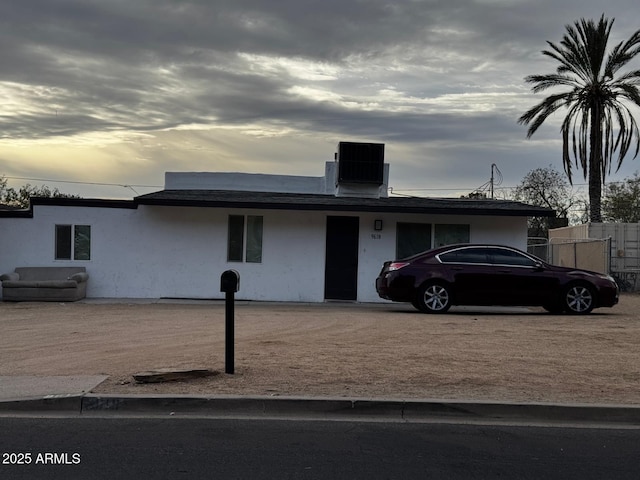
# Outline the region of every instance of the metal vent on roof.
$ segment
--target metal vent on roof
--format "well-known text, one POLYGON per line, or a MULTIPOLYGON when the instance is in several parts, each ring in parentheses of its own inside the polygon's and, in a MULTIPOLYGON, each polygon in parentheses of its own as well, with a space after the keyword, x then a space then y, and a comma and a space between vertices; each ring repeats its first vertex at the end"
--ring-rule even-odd
POLYGON ((384 184, 384 144, 344 142, 340 142, 338 146, 337 158, 338 164, 338 183, 354 183, 380 185, 384 184))

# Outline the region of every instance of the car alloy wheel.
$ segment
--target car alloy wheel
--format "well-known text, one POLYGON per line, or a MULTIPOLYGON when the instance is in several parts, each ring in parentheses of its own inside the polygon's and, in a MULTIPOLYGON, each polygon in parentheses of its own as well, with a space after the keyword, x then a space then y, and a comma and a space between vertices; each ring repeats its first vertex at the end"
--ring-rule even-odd
POLYGON ((594 309, 594 295, 592 290, 589 286, 582 284, 576 284, 570 286, 565 293, 564 300, 566 311, 571 314, 588 314, 594 309))
POLYGON ((417 304, 419 310, 425 313, 444 313, 451 307, 451 293, 448 286, 437 283, 432 283, 424 286, 420 289, 417 304))

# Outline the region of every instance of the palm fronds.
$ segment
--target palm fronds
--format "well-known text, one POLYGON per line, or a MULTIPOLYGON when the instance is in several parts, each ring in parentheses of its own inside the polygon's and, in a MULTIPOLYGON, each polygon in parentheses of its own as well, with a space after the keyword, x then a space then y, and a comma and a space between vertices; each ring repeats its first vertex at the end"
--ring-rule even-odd
MULTIPOLYGON (((538 93, 553 89, 566 90, 552 93, 526 112, 518 119, 518 123, 528 126, 527 137, 531 137, 545 122, 548 118, 561 109, 567 110, 561 128, 563 143, 562 159, 565 171, 571 182, 573 165, 580 168, 589 179, 591 204, 600 204, 601 185, 615 163, 616 169, 620 168, 624 158, 633 148, 634 158, 640 153, 640 131, 629 105, 640 106, 640 69, 619 74, 621 69, 640 53, 640 29, 628 39, 615 45, 607 55, 607 45, 614 20, 608 20, 603 14, 598 22, 582 19, 566 27, 566 32, 559 44, 547 42, 548 48, 541 53, 559 63, 555 73, 527 76, 524 81, 531 85, 532 93, 538 93)), ((592 212, 592 218, 599 218, 600 212, 592 212)))

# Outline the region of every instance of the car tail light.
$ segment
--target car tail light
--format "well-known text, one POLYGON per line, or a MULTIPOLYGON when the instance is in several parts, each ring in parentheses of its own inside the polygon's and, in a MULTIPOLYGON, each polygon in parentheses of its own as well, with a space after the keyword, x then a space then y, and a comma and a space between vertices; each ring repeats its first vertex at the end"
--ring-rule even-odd
POLYGON ((389 271, 395 271, 400 269, 410 264, 407 262, 393 262, 389 265, 388 270, 389 271))

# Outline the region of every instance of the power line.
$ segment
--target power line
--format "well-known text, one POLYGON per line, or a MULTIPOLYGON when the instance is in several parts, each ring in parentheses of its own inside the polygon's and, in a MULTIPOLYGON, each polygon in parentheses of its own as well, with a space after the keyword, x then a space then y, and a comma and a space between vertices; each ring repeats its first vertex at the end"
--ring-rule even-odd
MULTIPOLYGON (((475 190, 479 187, 457 187, 455 188, 410 188, 394 189, 394 193, 399 191, 402 192, 407 192, 430 191, 458 191, 475 190)), ((500 187, 494 187, 495 190, 505 190, 514 189, 518 186, 502 186, 500 187)), ((575 183, 571 186, 575 187, 588 186, 588 183, 575 183)), ((607 182, 607 184, 618 183, 623 183, 621 182, 607 182)))
MULTIPOLYGON (((145 188, 163 188, 163 185, 135 184, 108 183, 104 182, 95 182, 79 181, 61 180, 24 177, 0 175, 2 177, 13 180, 22 180, 43 182, 52 183, 59 183, 85 185, 106 186, 114 186, 132 189, 135 193, 134 187, 145 188)), ((478 188, 470 187, 440 188, 406 188, 398 189, 390 187, 390 193, 403 196, 412 196, 404 192, 414 192, 457 191, 474 191, 478 188)), ((495 186, 494 190, 508 190, 517 188, 517 186, 503 186, 501 187, 495 186)), ((576 187, 588 186, 588 183, 575 183, 571 186, 576 187)), ((607 182, 607 184, 615 184, 624 183, 624 181, 615 181, 611 182, 607 182)))
MULTIPOLYGON (((479 187, 457 187, 455 188, 410 188, 394 189, 394 193, 401 192, 408 192, 431 191, 467 191, 465 190, 474 191, 479 187)), ((507 186, 495 187, 495 190, 505 190, 514 189, 518 187, 518 185, 514 186, 507 186)), ((603 186, 607 185, 620 184, 625 183, 625 180, 617 180, 615 181, 607 181, 603 186)), ((588 183, 573 183, 568 186, 576 188, 579 187, 585 187, 589 185, 588 183)), ((487 183, 482 186, 489 185, 487 183)))
POLYGON ((101 182, 72 181, 66 180, 62 180, 46 179, 26 177, 5 176, 3 177, 7 179, 18 180, 24 180, 54 183, 78 184, 85 185, 113 186, 128 188, 136 187, 149 188, 162 188, 161 185, 130 184, 107 183, 101 182))

